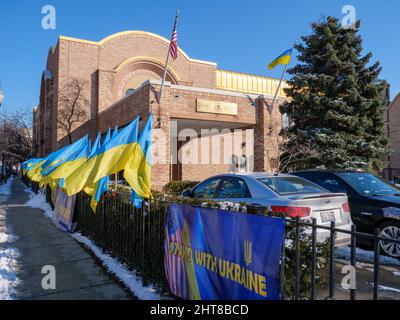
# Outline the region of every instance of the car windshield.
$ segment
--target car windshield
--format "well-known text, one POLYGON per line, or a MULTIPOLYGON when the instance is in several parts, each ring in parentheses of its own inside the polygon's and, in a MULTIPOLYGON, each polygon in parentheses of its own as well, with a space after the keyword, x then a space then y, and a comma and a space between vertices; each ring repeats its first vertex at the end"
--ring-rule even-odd
POLYGON ((359 193, 363 195, 371 196, 388 195, 400 195, 400 190, 391 185, 378 177, 372 174, 366 173, 338 173, 338 176, 342 178, 346 182, 359 193))
POLYGON ((258 180, 276 192, 281 195, 301 194, 308 193, 324 193, 329 192, 322 188, 307 180, 297 177, 265 177, 258 180))

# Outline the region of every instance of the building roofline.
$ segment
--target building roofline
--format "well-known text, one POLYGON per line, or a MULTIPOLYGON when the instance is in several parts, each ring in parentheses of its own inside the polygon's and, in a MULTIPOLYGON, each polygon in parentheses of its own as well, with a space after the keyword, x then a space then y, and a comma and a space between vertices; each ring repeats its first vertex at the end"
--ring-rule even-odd
POLYGON ((390 103, 388 109, 390 109, 394 104, 394 102, 398 99, 400 99, 400 92, 399 92, 390 103))
MULTIPOLYGON (((58 40, 63 40, 77 42, 95 46, 103 46, 108 42, 120 37, 127 35, 143 35, 152 37, 157 39, 169 45, 170 41, 164 37, 157 34, 145 31, 137 30, 132 30, 128 31, 124 31, 115 33, 104 38, 99 41, 93 41, 60 35, 58 40)), ((191 58, 178 46, 178 51, 188 60, 192 62, 217 66, 217 63, 213 62, 196 59, 191 58)))

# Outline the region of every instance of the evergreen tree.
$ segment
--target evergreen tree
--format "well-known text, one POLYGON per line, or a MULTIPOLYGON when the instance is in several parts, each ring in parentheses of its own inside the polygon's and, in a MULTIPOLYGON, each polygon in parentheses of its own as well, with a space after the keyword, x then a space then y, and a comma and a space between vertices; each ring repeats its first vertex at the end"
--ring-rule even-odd
POLYGON ((295 153, 297 158, 288 165, 294 169, 302 169, 320 167, 331 169, 362 169, 370 171, 382 170, 388 142, 383 131, 385 127, 384 114, 386 106, 382 93, 387 83, 378 79, 381 69, 379 62, 369 65, 372 54, 362 55, 362 39, 359 34, 360 22, 356 23, 354 28, 343 29, 336 18, 329 17, 320 22, 312 24, 312 34, 302 37, 302 43, 294 46, 299 53, 298 59, 300 63, 288 71, 292 76, 288 82, 289 86, 285 91, 290 100, 281 106, 280 110, 289 116, 291 126, 282 130, 281 134, 284 139, 281 161, 295 153), (300 147, 307 144, 307 148, 300 147))

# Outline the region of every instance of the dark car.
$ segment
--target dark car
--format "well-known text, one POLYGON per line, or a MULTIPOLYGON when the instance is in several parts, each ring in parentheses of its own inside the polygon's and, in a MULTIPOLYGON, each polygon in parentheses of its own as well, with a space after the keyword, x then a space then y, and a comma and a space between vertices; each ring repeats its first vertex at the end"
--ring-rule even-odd
MULTIPOLYGON (((292 174, 305 178, 319 185, 332 192, 339 193, 343 192, 348 195, 352 219, 357 228, 357 231, 373 234, 375 229, 379 228, 381 237, 393 238, 400 241, 400 189, 397 187, 370 173, 354 171, 306 170, 293 173, 292 174)), ((400 245, 392 242, 387 242, 381 241, 381 247, 386 254, 395 257, 400 258, 400 245)))

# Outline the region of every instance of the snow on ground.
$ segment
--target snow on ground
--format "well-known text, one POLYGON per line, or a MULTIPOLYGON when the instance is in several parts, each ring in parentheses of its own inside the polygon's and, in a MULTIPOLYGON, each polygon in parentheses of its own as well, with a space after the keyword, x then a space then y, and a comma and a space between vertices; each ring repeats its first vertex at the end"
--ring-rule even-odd
POLYGON ((152 286, 144 287, 142 281, 136 276, 136 272, 128 270, 118 259, 114 258, 107 254, 102 253, 102 250, 91 240, 84 236, 79 233, 75 233, 71 236, 78 241, 85 245, 101 260, 108 271, 116 275, 139 299, 144 300, 160 300, 161 297, 152 286))
MULTIPOLYGON (((381 285, 379 285, 379 290, 385 291, 389 291, 393 292, 400 293, 400 289, 395 288, 381 285)), ((374 283, 369 283, 369 286, 370 284, 372 288, 374 287, 374 283)))
POLYGON ((400 277, 400 272, 397 271, 393 271, 393 275, 399 277, 400 277))
POLYGON ((17 258, 19 257, 19 253, 17 249, 11 248, 5 249, 0 249, 0 300, 11 300, 13 297, 14 291, 19 281, 16 274, 15 270, 17 266, 17 258))
MULTIPOLYGON (((17 264, 17 258, 19 257, 19 253, 17 249, 13 248, 6 248, 0 247, 0 300, 12 300, 14 291, 18 283, 18 279, 15 271, 17 264)), ((16 236, 12 234, 11 230, 9 228, 5 230, 8 232, 0 232, 0 245, 12 242, 17 240, 16 236)), ((13 182, 14 178, 10 177, 4 185, 0 185, 0 195, 8 198, 11 194, 11 186, 13 182)))
MULTIPOLYGON (((37 208, 42 209, 45 216, 51 219, 52 218, 52 214, 53 212, 51 207, 46 201, 46 197, 43 189, 37 194, 31 193, 31 198, 27 203, 26 201, 26 205, 31 207, 33 208, 37 208)), ((25 192, 29 193, 26 189, 25 192)))
POLYGON ((0 244, 4 243, 8 243, 13 242, 17 240, 17 237, 14 235, 9 233, 1 232, 0 233, 0 244))
MULTIPOLYGON (((365 262, 374 263, 374 251, 369 251, 358 248, 356 250, 356 260, 358 261, 365 262)), ((344 247, 346 248, 340 248, 336 249, 336 257, 340 259, 350 260, 351 253, 351 249, 348 247, 344 247)), ((380 265, 400 266, 400 260, 386 256, 381 255, 380 258, 380 265)))
POLYGON ((10 177, 5 184, 0 185, 0 195, 4 195, 7 196, 11 195, 11 186, 13 182, 14 178, 15 177, 10 177))
MULTIPOLYGON (((75 239, 89 248, 102 262, 108 271, 112 273, 131 290, 135 296, 142 300, 160 300, 161 297, 152 286, 144 287, 142 282, 136 275, 135 271, 131 271, 122 264, 118 259, 114 258, 107 254, 102 253, 102 249, 96 245, 93 241, 79 233, 70 234, 75 239)), ((32 197, 25 205, 35 208, 43 209, 45 217, 52 219, 52 214, 53 212, 50 206, 46 201, 46 197, 44 192, 40 192, 36 195, 26 188, 25 192, 30 193, 32 197)))
MULTIPOLYGON (((18 250, 14 248, 4 247, 0 247, 0 300, 12 300, 15 289, 19 281, 16 274, 17 260, 19 256, 18 250)), ((12 234, 11 230, 9 228, 5 230, 8 232, 0 232, 0 245, 13 242, 17 240, 16 236, 12 234)), ((13 182, 14 178, 10 177, 4 185, 0 185, 0 196, 6 196, 7 199, 11 194, 11 186, 13 182)))

